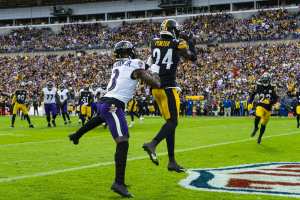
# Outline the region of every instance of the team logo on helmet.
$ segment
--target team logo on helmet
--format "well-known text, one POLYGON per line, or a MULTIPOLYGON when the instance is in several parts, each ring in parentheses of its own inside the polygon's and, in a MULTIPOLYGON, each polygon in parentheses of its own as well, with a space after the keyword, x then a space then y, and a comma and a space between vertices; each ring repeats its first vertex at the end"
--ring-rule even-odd
POLYGON ((295 197, 300 198, 300 162, 295 162, 283 163, 277 162, 275 163, 269 163, 257 164, 243 165, 223 168, 207 169, 193 169, 188 171, 189 175, 186 179, 182 180, 179 184, 185 188, 203 191, 226 192, 234 193, 257 194, 295 197))

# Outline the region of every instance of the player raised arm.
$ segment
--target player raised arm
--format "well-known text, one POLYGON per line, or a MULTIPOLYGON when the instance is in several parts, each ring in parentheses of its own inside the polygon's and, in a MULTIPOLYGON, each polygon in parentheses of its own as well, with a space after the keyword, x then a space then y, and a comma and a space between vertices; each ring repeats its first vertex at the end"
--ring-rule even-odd
POLYGON ((197 60, 197 54, 195 46, 195 41, 192 33, 188 33, 188 34, 184 32, 180 33, 180 38, 179 42, 178 47, 177 47, 179 51, 179 54, 186 59, 190 60, 194 62, 197 60))

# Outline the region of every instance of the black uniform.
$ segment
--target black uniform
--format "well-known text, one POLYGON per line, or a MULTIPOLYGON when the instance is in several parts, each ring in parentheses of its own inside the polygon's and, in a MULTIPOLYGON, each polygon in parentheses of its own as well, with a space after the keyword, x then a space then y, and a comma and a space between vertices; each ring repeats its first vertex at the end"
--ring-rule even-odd
POLYGON ((157 89, 152 89, 152 94, 159 108, 161 114, 166 121, 160 130, 150 143, 144 144, 143 148, 147 151, 149 155, 151 160, 156 164, 158 164, 158 161, 156 157, 153 157, 156 146, 165 138, 167 142, 168 153, 169 159, 169 164, 168 168, 172 171, 175 167, 177 171, 182 171, 182 167, 176 164, 174 151, 175 143, 175 131, 178 123, 178 119, 180 107, 180 100, 178 92, 176 88, 177 86, 176 80, 177 68, 180 61, 180 57, 184 57, 195 62, 196 58, 195 50, 191 51, 191 47, 194 47, 193 44, 188 45, 186 41, 181 39, 177 39, 169 35, 161 34, 159 38, 153 39, 151 43, 151 56, 153 65, 150 67, 158 66, 159 70, 151 70, 158 72, 160 78, 161 84, 161 88, 157 89))
POLYGON ((26 90, 20 89, 21 90, 16 90, 15 94, 16 100, 17 103, 21 104, 25 104, 26 102, 27 95, 28 95, 26 90))
POLYGON ((80 102, 83 104, 90 106, 93 100, 93 94, 89 91, 82 91, 80 97, 80 102))
POLYGON ((257 106, 260 106, 264 108, 269 111, 271 111, 272 107, 276 102, 278 98, 278 97, 276 93, 275 89, 273 85, 270 85, 266 87, 258 83, 255 91, 252 93, 250 98, 250 102, 253 102, 255 96, 258 95, 259 99, 257 106))

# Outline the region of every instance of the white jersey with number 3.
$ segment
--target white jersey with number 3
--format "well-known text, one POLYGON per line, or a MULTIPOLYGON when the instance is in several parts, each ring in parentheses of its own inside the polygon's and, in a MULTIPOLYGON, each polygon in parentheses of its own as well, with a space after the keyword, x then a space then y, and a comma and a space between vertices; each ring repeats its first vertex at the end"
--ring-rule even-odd
POLYGON ((59 96, 60 103, 61 103, 65 102, 68 98, 68 91, 69 93, 68 89, 64 89, 62 90, 58 90, 57 92, 59 96))
POLYGON ((43 88, 44 99, 44 103, 47 104, 57 103, 56 102, 56 98, 55 98, 57 90, 54 86, 50 91, 47 87, 45 88, 43 88))
POLYGON ((109 83, 107 87, 107 93, 103 96, 106 97, 111 97, 119 100, 127 104, 127 103, 133 96, 134 92, 135 92, 138 81, 133 79, 132 78, 132 74, 135 70, 140 69, 145 69, 145 63, 142 61, 138 59, 121 59, 116 62, 113 66, 111 78, 109 83))

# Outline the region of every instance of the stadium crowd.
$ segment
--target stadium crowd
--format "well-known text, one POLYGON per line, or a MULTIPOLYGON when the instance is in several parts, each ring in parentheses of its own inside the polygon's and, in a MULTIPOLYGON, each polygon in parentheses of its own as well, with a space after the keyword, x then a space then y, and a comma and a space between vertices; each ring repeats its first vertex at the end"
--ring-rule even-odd
MULTIPOLYGON (((129 39, 139 47, 149 45, 148 41, 158 33, 160 23, 149 21, 135 22, 129 23, 125 22, 119 27, 110 28, 99 23, 77 24, 72 24, 64 25, 59 32, 54 32, 50 27, 39 29, 30 27, 14 30, 7 34, 0 36, 0 52, 20 52, 45 51, 68 50, 89 49, 110 48, 117 41, 124 39, 129 39)), ((203 15, 187 19, 183 24, 183 29, 194 33, 199 43, 226 42, 269 40, 300 38, 299 14, 290 13, 286 10, 276 10, 272 11, 261 11, 245 19, 236 18, 231 14, 225 14, 203 15)))
MULTIPOLYGON (((263 72, 267 70, 271 73, 273 78, 272 82, 276 85, 280 96, 283 97, 287 94, 288 86, 300 79, 297 75, 300 69, 300 44, 295 42, 285 43, 263 44, 250 46, 226 47, 213 47, 198 49, 198 59, 197 63, 183 63, 178 70, 178 83, 182 90, 182 96, 193 95, 204 96, 206 100, 206 105, 202 105, 203 110, 205 106, 208 110, 219 109, 224 106, 223 100, 228 99, 232 102, 232 106, 241 107, 233 102, 245 102, 256 81, 263 72)), ((46 55, 24 56, 8 56, 0 57, 0 65, 5 66, 1 72, 0 82, 5 83, 1 89, 3 92, 12 93, 17 87, 21 80, 26 80, 29 90, 35 93, 40 93, 42 88, 48 80, 53 80, 57 85, 64 83, 76 93, 86 84, 96 84, 103 87, 106 85, 111 73, 112 57, 109 53, 80 53, 75 55, 71 54, 67 55, 46 55)), ((149 49, 142 49, 139 53, 142 58, 146 60, 149 53, 149 49)), ((146 95, 150 94, 149 89, 142 86, 140 94, 146 95)), ((144 96, 143 100, 150 99, 144 96)), ((240 112, 235 112, 238 116, 240 112)))

